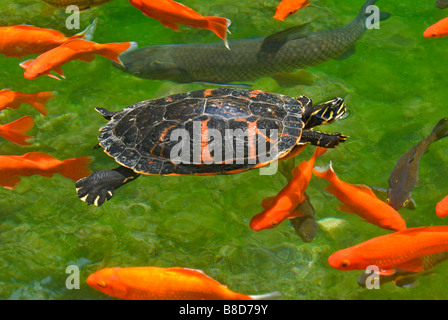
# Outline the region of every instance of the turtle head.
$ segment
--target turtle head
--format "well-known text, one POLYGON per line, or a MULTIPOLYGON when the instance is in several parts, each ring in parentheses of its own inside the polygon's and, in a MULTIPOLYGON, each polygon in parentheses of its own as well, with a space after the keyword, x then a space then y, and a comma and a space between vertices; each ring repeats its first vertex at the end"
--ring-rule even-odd
POLYGON ((305 124, 305 128, 310 128, 315 126, 328 124, 333 122, 343 117, 346 113, 346 107, 345 102, 341 97, 337 97, 324 103, 319 105, 306 107, 302 118, 305 124))

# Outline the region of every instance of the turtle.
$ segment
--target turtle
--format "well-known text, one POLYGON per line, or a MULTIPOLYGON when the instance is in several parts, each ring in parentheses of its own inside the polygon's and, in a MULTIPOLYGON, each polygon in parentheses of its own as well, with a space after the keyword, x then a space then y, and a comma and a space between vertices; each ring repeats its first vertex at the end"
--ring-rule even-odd
POLYGON ((116 189, 127 183, 136 179, 140 174, 149 175, 199 175, 232 174, 265 166, 276 160, 282 160, 296 156, 308 144, 329 148, 333 148, 348 138, 341 133, 326 133, 315 131, 313 127, 334 122, 346 114, 346 106, 344 100, 338 97, 319 105, 313 105, 312 100, 304 95, 294 98, 285 95, 257 90, 229 88, 215 88, 181 93, 136 103, 116 112, 99 107, 94 109, 110 122, 100 128, 97 147, 102 147, 120 166, 110 170, 97 171, 76 182, 77 195, 82 201, 99 206, 111 199, 116 189))

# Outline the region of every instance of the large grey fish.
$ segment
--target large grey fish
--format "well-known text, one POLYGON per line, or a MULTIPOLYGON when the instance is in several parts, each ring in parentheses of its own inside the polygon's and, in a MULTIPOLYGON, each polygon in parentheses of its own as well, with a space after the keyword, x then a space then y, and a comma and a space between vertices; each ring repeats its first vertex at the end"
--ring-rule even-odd
POLYGON ((435 125, 430 135, 411 148, 398 159, 394 168, 389 178, 389 185, 387 202, 396 210, 398 210, 407 205, 411 198, 412 190, 416 183, 418 173, 419 161, 422 155, 427 152, 428 147, 434 142, 448 136, 448 118, 443 118, 435 125))
POLYGON ((448 6, 448 0, 437 0, 436 2, 436 6, 441 9, 447 8, 448 6))
MULTIPOLYGON (((271 76, 281 73, 292 72, 300 68, 305 68, 318 65, 331 59, 346 57, 353 52, 353 45, 367 29, 367 18, 372 14, 365 11, 369 6, 375 4, 377 0, 367 0, 355 19, 347 25, 336 29, 313 32, 307 35, 303 34, 303 26, 293 27, 264 38, 229 40, 230 51, 220 43, 158 45, 150 46, 123 54, 120 58, 124 66, 114 63, 115 66, 137 77, 158 80, 169 80, 181 83, 198 82, 205 82, 223 84, 234 82, 254 81, 262 77, 271 76)), ((380 20, 386 19, 390 14, 381 13, 380 20)))

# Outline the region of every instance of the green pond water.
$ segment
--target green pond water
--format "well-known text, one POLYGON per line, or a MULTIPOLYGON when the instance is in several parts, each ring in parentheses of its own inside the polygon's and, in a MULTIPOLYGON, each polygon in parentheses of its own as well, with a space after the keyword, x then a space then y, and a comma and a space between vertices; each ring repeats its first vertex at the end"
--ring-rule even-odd
MULTIPOLYGON (((340 271, 328 266, 327 259, 333 252, 390 232, 361 221, 358 216, 338 211, 335 207, 341 202, 324 190, 327 181, 314 176, 307 191, 319 219, 340 218, 341 226, 331 232, 321 229, 311 244, 303 242, 286 220, 274 229, 256 232, 249 228, 250 218, 261 211, 262 198, 277 194, 288 180, 281 174, 260 175, 258 169, 234 175, 182 177, 143 176, 117 190, 113 199, 100 207, 88 206, 77 198, 74 181, 57 174, 52 179, 39 176, 24 177, 15 190, 0 189, 0 299, 113 299, 89 287, 85 281, 89 274, 106 267, 151 266, 168 267, 177 266, 199 269, 237 292, 254 295, 279 290, 287 300, 304 299, 447 299, 448 292, 445 274, 448 270, 448 263, 437 266, 433 274, 420 278, 418 286, 406 289, 387 283, 378 290, 359 288, 357 281, 360 271, 340 271), (65 267, 76 264, 80 271, 80 289, 67 290, 65 267)), ((326 166, 331 160, 337 174, 344 181, 387 188, 387 180, 399 156, 429 134, 439 119, 448 116, 447 63, 448 38, 426 39, 421 35, 426 28, 446 16, 448 11, 435 8, 435 0, 390 2, 379 0, 377 5, 392 16, 377 30, 369 30, 357 41, 355 54, 344 60, 332 60, 307 70, 315 77, 314 85, 283 88, 270 78, 258 79, 251 88, 294 96, 304 94, 319 102, 339 96, 346 100, 350 116, 321 129, 328 132, 342 132, 350 137, 346 143, 320 157, 315 165, 326 166)), ((99 106, 115 111, 140 101, 205 88, 202 84, 187 84, 139 79, 118 70, 106 58, 98 57, 90 63, 77 60, 63 66, 67 80, 59 81, 46 77, 26 80, 19 64, 23 59, 0 56, 0 87, 25 92, 57 90, 60 94, 48 103, 48 116, 41 116, 32 106, 24 105, 18 110, 3 110, 0 115, 0 123, 7 123, 29 114, 35 118, 35 127, 28 133, 36 137, 32 146, 22 147, 0 138, 0 155, 18 155, 33 151, 46 152, 59 159, 92 155, 91 171, 114 168, 117 164, 100 149, 91 149, 97 142, 98 129, 107 122, 93 109, 99 106)), ((272 19, 279 0, 242 0, 237 2, 225 0, 189 0, 184 3, 204 15, 224 16, 232 20, 230 39, 261 37, 311 20, 311 30, 326 30, 344 25, 354 19, 364 0, 317 0, 283 22, 272 19)), ((95 18, 99 19, 94 41, 103 42, 137 41, 140 47, 156 44, 214 42, 220 40, 210 31, 181 26, 182 32, 176 32, 145 16, 125 0, 114 1, 81 13, 81 28, 85 28, 95 18)), ((409 227, 448 224, 435 214, 435 206, 448 192, 448 138, 434 143, 420 161, 419 180, 412 193, 418 208, 399 210, 409 227)), ((69 35, 77 32, 65 28, 66 11, 47 12, 46 5, 36 0, 0 2, 0 25, 28 24, 56 29, 69 35)), ((315 148, 307 148, 295 161, 308 159, 315 148)))

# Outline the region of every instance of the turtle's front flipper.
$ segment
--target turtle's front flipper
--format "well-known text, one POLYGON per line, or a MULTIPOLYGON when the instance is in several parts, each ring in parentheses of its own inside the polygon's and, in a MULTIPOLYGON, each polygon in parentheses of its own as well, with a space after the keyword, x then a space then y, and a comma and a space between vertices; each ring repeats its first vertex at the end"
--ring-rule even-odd
POLYGON ((93 204, 97 206, 101 206, 106 201, 112 198, 114 190, 131 181, 137 178, 139 174, 128 168, 121 166, 111 170, 97 171, 85 178, 80 179, 76 183, 76 188, 78 196, 81 200, 86 202, 90 205, 93 204))
POLYGON ((346 141, 347 137, 340 133, 334 133, 328 134, 317 131, 311 130, 303 130, 302 135, 300 140, 300 144, 309 143, 316 146, 328 148, 334 148, 340 143, 346 141))

